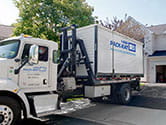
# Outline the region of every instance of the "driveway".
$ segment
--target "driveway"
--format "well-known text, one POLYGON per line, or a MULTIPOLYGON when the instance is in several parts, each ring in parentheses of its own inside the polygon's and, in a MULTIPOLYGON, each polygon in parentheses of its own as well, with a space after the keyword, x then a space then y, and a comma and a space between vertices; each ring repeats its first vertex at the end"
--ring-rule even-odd
POLYGON ((166 91, 166 86, 164 85, 158 86, 150 85, 146 85, 143 90, 139 93, 135 94, 130 104, 126 106, 118 105, 111 104, 111 103, 106 101, 101 103, 94 103, 89 106, 86 108, 78 110, 74 112, 71 112, 67 114, 59 115, 52 115, 47 117, 45 122, 42 122, 30 120, 26 121, 27 124, 32 124, 55 125, 165 125, 166 123, 166 99, 165 95, 166 91))

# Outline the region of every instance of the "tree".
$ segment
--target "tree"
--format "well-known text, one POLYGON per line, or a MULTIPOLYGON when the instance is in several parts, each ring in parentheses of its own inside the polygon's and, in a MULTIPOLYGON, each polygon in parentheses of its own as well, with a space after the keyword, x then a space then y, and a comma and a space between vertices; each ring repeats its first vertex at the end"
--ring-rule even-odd
POLYGON ((68 26, 72 24, 76 24, 79 26, 83 26, 91 24, 93 24, 95 19, 92 15, 93 9, 93 8, 86 3, 85 0, 14 0, 17 8, 19 9, 19 19, 17 19, 17 23, 13 24, 15 28, 14 31, 14 35, 19 35, 22 33, 26 34, 31 35, 34 37, 38 37, 51 40, 57 41, 58 39, 58 35, 59 29, 65 26, 68 26))
POLYGON ((128 14, 126 14, 124 19, 118 19, 117 17, 113 17, 113 20, 109 21, 108 17, 106 20, 107 21, 100 21, 100 24, 112 30, 112 31, 116 31, 120 33, 135 39, 141 41, 143 40, 145 35, 147 31, 146 27, 138 22, 133 18, 129 16, 126 15, 128 14))

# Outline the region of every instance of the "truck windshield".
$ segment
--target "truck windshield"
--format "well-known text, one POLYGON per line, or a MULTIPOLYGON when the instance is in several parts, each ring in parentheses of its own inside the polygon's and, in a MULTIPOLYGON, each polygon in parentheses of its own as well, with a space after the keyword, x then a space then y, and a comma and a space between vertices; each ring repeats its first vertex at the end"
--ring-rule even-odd
POLYGON ((17 54, 19 47, 19 41, 17 40, 11 40, 13 41, 9 41, 1 42, 0 45, 0 58, 6 58, 10 59, 15 57, 17 54))

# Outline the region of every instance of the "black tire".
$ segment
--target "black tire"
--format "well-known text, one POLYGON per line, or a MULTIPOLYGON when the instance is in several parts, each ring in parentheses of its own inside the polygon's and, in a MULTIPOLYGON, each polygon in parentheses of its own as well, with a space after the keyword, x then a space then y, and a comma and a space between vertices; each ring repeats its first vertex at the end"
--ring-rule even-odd
POLYGON ((129 84, 125 84, 121 85, 121 87, 119 89, 118 97, 119 103, 120 104, 126 105, 130 102, 131 98, 131 89, 129 84))
POLYGON ((21 107, 18 102, 14 99, 10 97, 6 96, 0 96, 0 105, 2 106, 3 105, 8 107, 12 110, 13 114, 13 119, 11 120, 11 124, 9 125, 19 125, 21 120, 21 107))

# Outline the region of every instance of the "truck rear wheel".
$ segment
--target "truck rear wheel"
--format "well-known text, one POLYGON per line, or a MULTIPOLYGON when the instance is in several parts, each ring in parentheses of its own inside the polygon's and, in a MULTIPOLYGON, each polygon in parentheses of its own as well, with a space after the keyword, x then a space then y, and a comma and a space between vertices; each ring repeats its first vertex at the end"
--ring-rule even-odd
POLYGON ((118 97, 119 102, 120 104, 124 104, 124 105, 129 103, 131 99, 131 89, 129 84, 125 84, 121 86, 119 90, 118 97))
POLYGON ((21 119, 21 108, 18 102, 14 99, 10 97, 6 96, 1 96, 0 99, 0 125, 12 125, 19 124, 19 123, 21 119))

